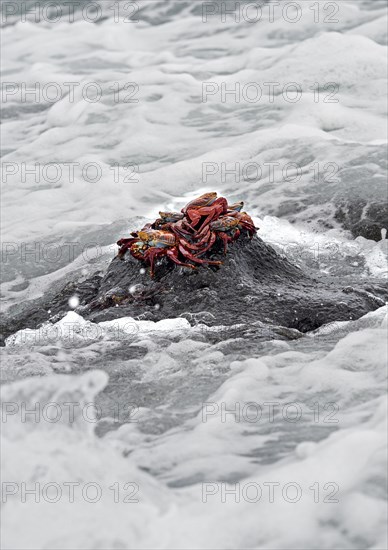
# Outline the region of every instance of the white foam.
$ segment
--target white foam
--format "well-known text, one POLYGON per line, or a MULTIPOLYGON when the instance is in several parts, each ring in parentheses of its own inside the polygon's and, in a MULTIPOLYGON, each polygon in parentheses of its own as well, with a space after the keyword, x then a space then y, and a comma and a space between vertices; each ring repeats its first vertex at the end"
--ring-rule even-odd
MULTIPOLYGON (((15 494, 7 497, 2 517, 6 524, 4 543, 7 548, 61 548, 120 547, 148 548, 301 547, 338 547, 347 545, 348 533, 370 540, 369 545, 378 548, 384 543, 385 505, 380 492, 381 480, 385 474, 386 397, 378 396, 385 359, 382 323, 387 309, 381 309, 341 328, 345 333, 331 351, 325 352, 305 349, 249 358, 208 398, 197 416, 161 435, 145 436, 133 422, 99 440, 93 433, 94 421, 86 421, 83 410, 107 384, 107 375, 96 370, 80 376, 55 376, 25 380, 2 387, 3 402, 17 404, 20 409, 5 409, 7 422, 3 426, 3 455, 12 456, 4 465, 3 479, 17 483, 15 494), (31 410, 39 403, 42 415, 45 406, 53 402, 68 412, 67 402, 77 402, 75 417, 64 415, 56 423, 48 414, 38 422, 21 420, 21 407, 31 410), (21 502, 21 482, 28 489, 54 482, 62 489, 61 498, 55 505, 47 501, 56 496, 53 487, 38 504, 30 494, 21 502), (113 502, 115 482, 121 487, 130 482, 130 494, 135 487, 139 503, 113 502), (304 422, 287 423, 279 412, 291 403, 300 404, 304 422), (239 403, 261 404, 263 416, 253 423, 235 407, 239 403), (288 441, 293 430, 298 430, 298 442, 283 461, 279 455, 279 441, 288 441), (101 500, 93 504, 82 497, 81 489, 88 483, 96 484, 101 491, 101 500), (269 424, 264 403, 276 403, 274 422, 269 424), (76 482, 74 502, 69 503, 64 483, 76 482), (331 429, 330 435, 315 443, 313 439, 318 429, 331 429), (192 479, 191 485, 179 489, 166 486, 166 482, 178 483, 192 479), (319 423, 313 414, 318 408, 311 402, 318 397, 321 405, 319 423), (281 493, 294 497, 296 485, 301 497, 291 503, 281 493), (274 500, 270 503, 268 483, 274 484, 274 500), (278 460, 261 460, 260 449, 269 459, 274 452, 278 460), (323 404, 334 401, 338 408, 324 408, 323 404), (258 486, 263 493, 256 503, 247 501, 258 497, 258 486), (289 483, 295 488, 284 493, 289 483), (238 486, 230 480, 238 478, 238 486), (17 528, 22 520, 24 529, 17 528)), ((67 319, 81 322, 72 311, 67 319)), ((165 372, 171 382, 177 373, 165 372)), ((150 411, 144 410, 140 418, 146 419, 150 411)), ((194 352, 198 343, 185 348, 194 352)), ((172 343, 172 350, 177 354, 177 343, 172 343)))

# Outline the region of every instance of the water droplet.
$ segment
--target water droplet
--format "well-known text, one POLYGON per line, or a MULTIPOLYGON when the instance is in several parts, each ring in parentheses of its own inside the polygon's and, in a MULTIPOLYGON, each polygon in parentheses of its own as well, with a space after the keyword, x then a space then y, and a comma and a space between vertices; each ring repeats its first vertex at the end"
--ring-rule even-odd
POLYGON ((68 302, 70 308, 75 309, 79 304, 79 299, 77 295, 75 295, 71 297, 68 302))

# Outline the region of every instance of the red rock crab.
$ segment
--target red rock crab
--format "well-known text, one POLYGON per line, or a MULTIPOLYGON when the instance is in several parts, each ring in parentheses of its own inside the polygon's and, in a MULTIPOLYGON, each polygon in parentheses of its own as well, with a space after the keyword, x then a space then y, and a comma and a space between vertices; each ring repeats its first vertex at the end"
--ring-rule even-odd
POLYGON ((160 217, 153 223, 146 224, 140 231, 132 232, 130 238, 120 239, 117 243, 119 247, 118 257, 122 258, 128 250, 133 257, 150 265, 152 278, 154 276, 155 266, 155 261, 158 257, 166 256, 179 266, 195 269, 195 264, 202 265, 219 265, 223 262, 200 257, 206 252, 212 250, 218 238, 222 241, 225 255, 227 251, 227 245, 240 237, 241 230, 246 230, 251 239, 257 230, 251 217, 245 212, 241 212, 244 205, 243 201, 230 205, 224 197, 217 198, 217 193, 213 192, 205 194, 190 202, 182 209, 181 213, 169 212, 159 212, 160 217))

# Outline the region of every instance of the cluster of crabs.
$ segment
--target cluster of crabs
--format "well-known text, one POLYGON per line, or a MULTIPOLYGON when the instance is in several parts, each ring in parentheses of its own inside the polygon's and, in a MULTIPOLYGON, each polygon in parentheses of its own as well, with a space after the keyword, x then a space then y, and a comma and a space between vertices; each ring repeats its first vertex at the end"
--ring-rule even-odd
POLYGON ((211 250, 219 238, 223 243, 224 254, 227 253, 228 244, 236 240, 244 228, 252 239, 257 230, 252 219, 246 212, 242 212, 244 202, 239 202, 229 205, 226 199, 222 197, 217 197, 217 193, 211 191, 189 202, 180 212, 159 212, 160 218, 156 219, 154 223, 148 223, 139 231, 131 232, 132 237, 120 239, 117 243, 119 247, 118 257, 123 258, 127 251, 135 258, 149 264, 151 268, 151 277, 154 277, 155 260, 162 256, 166 256, 179 266, 195 269, 195 264, 220 265, 221 261, 210 260, 202 257, 207 251, 211 250))

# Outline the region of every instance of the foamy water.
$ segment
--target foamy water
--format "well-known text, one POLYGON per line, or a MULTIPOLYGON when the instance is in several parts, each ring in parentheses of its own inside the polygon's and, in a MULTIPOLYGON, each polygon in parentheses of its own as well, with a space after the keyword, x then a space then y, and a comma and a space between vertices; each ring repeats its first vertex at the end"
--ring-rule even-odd
MULTIPOLYGON (((138 22, 124 23, 129 7, 117 14, 102 2, 102 20, 93 25, 76 12, 74 22, 21 21, 17 11, 3 28, 3 80, 16 85, 3 95, 3 239, 6 247, 2 300, 5 309, 43 295, 54 284, 104 269, 117 250, 113 242, 162 210, 180 208, 189 197, 213 189, 232 201, 243 199, 260 228, 260 237, 301 267, 343 277, 387 277, 387 234, 378 242, 350 235, 334 216, 339 201, 358 196, 363 208, 386 200, 384 181, 386 141, 386 2, 354 0, 340 3, 300 3, 288 12, 263 4, 260 22, 248 22, 253 11, 223 17, 221 3, 211 3, 204 15, 201 2, 139 2, 138 22), (43 94, 54 94, 53 82, 64 96, 52 102, 43 94), (38 96, 24 95, 22 84, 36 89, 38 96)), ((37 329, 25 329, 9 337, 2 351, 3 409, 3 544, 5 548, 299 548, 386 548, 386 305, 382 307, 358 320, 335 322, 293 340, 270 340, 265 326, 259 327, 256 341, 225 315, 225 327, 192 326, 183 318, 155 323, 129 318, 94 324, 72 312, 37 329)))

